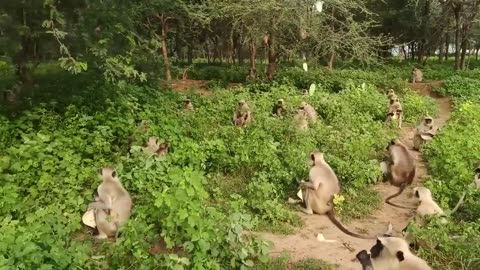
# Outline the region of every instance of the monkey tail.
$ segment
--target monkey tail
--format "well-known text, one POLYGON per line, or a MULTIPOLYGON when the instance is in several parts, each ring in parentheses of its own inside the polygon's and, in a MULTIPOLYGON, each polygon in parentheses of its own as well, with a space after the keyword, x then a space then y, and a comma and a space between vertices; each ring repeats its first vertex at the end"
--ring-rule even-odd
POLYGON ((336 219, 334 209, 333 209, 328 212, 327 213, 328 218, 344 233, 357 238, 364 239, 376 239, 376 237, 366 236, 357 234, 350 231, 346 228, 336 219))
POLYGON ((394 203, 390 202, 390 200, 400 195, 404 190, 408 184, 406 183, 404 183, 400 185, 400 188, 398 192, 392 195, 385 199, 385 203, 386 203, 395 207, 405 209, 415 209, 415 208, 398 205, 394 203))
POLYGON ((457 204, 451 212, 450 214, 452 214, 456 212, 463 203, 466 193, 467 192, 463 192, 463 193, 460 199, 457 204))

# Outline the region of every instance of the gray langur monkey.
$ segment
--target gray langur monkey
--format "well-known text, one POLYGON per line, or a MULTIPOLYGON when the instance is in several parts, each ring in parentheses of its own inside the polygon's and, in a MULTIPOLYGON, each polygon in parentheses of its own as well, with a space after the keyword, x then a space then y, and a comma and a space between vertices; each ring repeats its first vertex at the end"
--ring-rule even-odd
POLYGON ((426 261, 415 255, 409 250, 408 244, 404 239, 396 237, 378 237, 374 246, 370 250, 370 254, 365 250, 360 251, 356 256, 362 266, 362 270, 431 270, 431 267, 426 262, 426 261))
POLYGON ((434 121, 432 117, 428 116, 426 116, 416 128, 416 130, 413 139, 413 149, 418 151, 420 149, 421 145, 427 142, 431 141, 436 134, 438 130, 438 128, 434 125, 434 121))
POLYGON ((184 101, 184 105, 183 110, 186 111, 194 111, 194 108, 192 102, 189 98, 186 98, 184 101))
POLYGON ((390 202, 390 200, 398 196, 403 192, 406 187, 412 183, 415 177, 416 171, 416 163, 415 159, 409 151, 407 147, 399 140, 395 139, 390 142, 386 148, 389 153, 389 163, 385 164, 380 164, 387 169, 385 173, 389 181, 392 185, 400 188, 398 192, 386 198, 385 202, 393 206, 401 208, 410 209, 406 207, 400 206, 390 202))
POLYGON ((480 189, 480 163, 478 163, 477 167, 475 169, 474 181, 473 182, 471 185, 473 187, 477 189, 480 189))
POLYGON ((412 71, 412 83, 422 82, 423 80, 423 73, 420 69, 416 68, 413 68, 412 71))
POLYGON ((393 99, 394 100, 398 98, 393 89, 389 89, 387 92, 387 97, 389 101, 393 99))
POLYGON ((403 111, 401 103, 400 103, 398 98, 394 98, 396 99, 391 99, 389 102, 389 106, 387 115, 386 116, 385 122, 388 122, 392 120, 397 120, 398 122, 398 127, 400 128, 402 127, 403 115, 403 111))
MULTIPOLYGON (((427 217, 436 215, 437 216, 444 216, 445 214, 443 210, 440 207, 435 201, 432 196, 431 192, 428 188, 424 187, 413 187, 414 196, 418 199, 420 203, 416 210, 415 221, 421 226, 425 226, 428 222, 427 217)), ((444 224, 448 221, 444 218, 442 218, 442 224, 444 224)))
POLYGON ((148 155, 149 156, 154 155, 161 156, 165 156, 168 152, 168 150, 170 145, 168 142, 164 142, 160 144, 159 141, 158 137, 152 136, 147 140, 147 145, 143 148, 144 153, 148 155))
POLYGON ((295 124, 298 130, 299 130, 303 131, 308 130, 308 126, 307 115, 304 109, 303 108, 299 108, 297 111, 296 115, 294 117, 295 124))
POLYGON ((278 99, 276 103, 275 103, 273 107, 272 112, 273 115, 281 118, 285 116, 287 112, 285 107, 285 103, 284 99, 280 98, 281 99, 278 99))
POLYGON ((340 185, 337 177, 335 173, 328 163, 324 159, 324 154, 317 151, 310 154, 310 164, 309 181, 307 182, 302 181, 300 184, 300 188, 302 191, 302 197, 306 208, 300 207, 301 211, 307 214, 312 214, 316 213, 321 215, 326 214, 331 221, 343 232, 351 236, 363 239, 375 239, 375 237, 362 236, 351 232, 347 229, 336 219, 333 204, 334 195, 340 193, 340 185))
POLYGON ((313 106, 305 102, 303 102, 302 101, 301 106, 306 113, 307 116, 309 120, 313 123, 315 123, 317 120, 317 113, 313 106))
POLYGON ((116 239, 118 236, 119 228, 127 222, 130 216, 132 207, 132 201, 128 192, 121 183, 115 170, 109 167, 106 167, 101 170, 100 178, 102 179, 102 183, 98 186, 97 191, 99 199, 89 204, 88 208, 92 208, 95 209, 95 221, 99 234, 95 238, 102 239, 114 236, 116 239))
POLYGON ((245 101, 246 100, 240 100, 238 104, 237 108, 233 115, 233 124, 236 126, 242 127, 251 122, 252 120, 251 112, 248 105, 245 101))

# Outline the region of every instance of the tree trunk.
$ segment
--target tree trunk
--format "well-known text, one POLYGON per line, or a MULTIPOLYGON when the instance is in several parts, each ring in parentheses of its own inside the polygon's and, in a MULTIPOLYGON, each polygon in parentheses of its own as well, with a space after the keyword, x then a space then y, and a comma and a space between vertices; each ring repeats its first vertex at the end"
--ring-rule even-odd
POLYGON ((336 53, 334 49, 333 49, 330 55, 328 63, 328 68, 331 72, 333 70, 333 66, 335 58, 336 53))
POLYGON ((161 21, 161 34, 160 39, 162 47, 162 52, 165 64, 165 76, 167 81, 171 81, 171 76, 170 63, 168 55, 168 50, 167 45, 166 38, 168 31, 168 27, 167 23, 168 19, 163 14, 159 17, 161 21))
POLYGON ((277 54, 275 49, 275 45, 274 40, 272 35, 270 34, 267 41, 268 49, 268 64, 267 79, 272 81, 275 75, 276 68, 277 54))
POLYGON ((405 51, 405 47, 403 44, 400 48, 400 50, 401 50, 405 60, 408 60, 408 56, 406 50, 405 51))
POLYGON ((463 40, 461 43, 461 52, 459 68, 462 70, 466 69, 465 68, 465 63, 466 53, 468 48, 467 47, 468 43, 467 40, 463 40))
POLYGON ((455 24, 455 66, 455 70, 459 70, 460 68, 460 45, 461 47, 460 40, 460 26, 461 28, 460 21, 460 10, 459 6, 454 8, 455 24))
POLYGON ((32 55, 33 45, 31 37, 21 36, 21 49, 14 57, 15 70, 15 74, 18 80, 25 86, 30 86, 33 80, 32 77, 32 71, 28 65, 29 60, 29 56, 32 55))
POLYGON ((448 61, 449 50, 450 46, 450 37, 449 33, 447 33, 445 39, 445 49, 444 60, 445 62, 448 61))
POLYGON ((475 53, 475 58, 477 62, 478 60, 479 52, 480 48, 476 48, 475 53))
POLYGON ((250 67, 249 74, 247 78, 250 80, 256 80, 257 76, 257 74, 255 62, 255 58, 256 50, 255 43, 252 38, 249 44, 249 59, 250 67))
POLYGON ((439 63, 443 63, 443 57, 445 48, 445 44, 442 39, 440 42, 439 50, 438 55, 438 57, 439 63))
POLYGON ((193 45, 189 43, 187 46, 187 60, 189 65, 191 65, 193 62, 193 45))

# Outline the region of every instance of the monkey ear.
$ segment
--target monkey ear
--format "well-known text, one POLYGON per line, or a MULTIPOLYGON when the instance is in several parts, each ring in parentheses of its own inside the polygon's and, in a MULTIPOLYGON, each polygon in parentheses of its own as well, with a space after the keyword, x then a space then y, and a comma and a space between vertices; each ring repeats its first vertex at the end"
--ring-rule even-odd
POLYGON ((113 171, 112 173, 112 177, 115 178, 117 174, 116 175, 116 171, 113 171))
POLYGON ((398 251, 396 254, 397 257, 400 262, 404 260, 405 260, 404 255, 405 254, 401 251, 398 251))

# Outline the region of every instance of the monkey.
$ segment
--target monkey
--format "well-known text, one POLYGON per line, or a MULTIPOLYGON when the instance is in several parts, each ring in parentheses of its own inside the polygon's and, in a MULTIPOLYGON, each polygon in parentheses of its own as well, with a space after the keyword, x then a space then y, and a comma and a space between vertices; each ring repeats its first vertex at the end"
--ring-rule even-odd
POLYGON ((398 139, 394 139, 387 145, 386 149, 388 150, 389 154, 390 161, 387 167, 388 168, 387 177, 390 183, 395 186, 400 188, 398 192, 388 197, 385 201, 386 203, 396 207, 410 209, 390 202, 390 200, 398 196, 403 192, 406 187, 412 183, 415 177, 416 171, 416 163, 414 158, 411 154, 406 146, 398 139))
POLYGON ((471 185, 471 187, 473 187, 477 189, 480 189, 480 163, 478 163, 477 167, 475 169, 474 181, 473 182, 471 185))
POLYGON ((434 125, 433 117, 427 116, 422 120, 422 122, 416 127, 416 131, 413 140, 413 149, 418 151, 419 150, 421 145, 428 141, 431 141, 435 135, 437 131, 437 129, 434 125))
POLYGON ((150 137, 149 137, 146 143, 146 146, 144 147, 143 148, 144 153, 150 156, 154 154, 158 151, 159 147, 159 141, 158 137, 152 136, 150 137))
POLYGON ((9 90, 4 90, 3 93, 3 100, 10 104, 15 104, 17 100, 17 95, 13 92, 15 91, 9 90))
MULTIPOLYGON (((445 214, 438 204, 436 203, 432 197, 431 191, 425 187, 415 187, 413 190, 415 196, 419 201, 420 203, 417 208, 416 211, 415 221, 422 227, 427 224, 426 216, 438 215, 439 216, 444 216, 445 214)), ((442 218, 442 224, 446 224, 446 219, 442 218)))
POLYGON ((110 167, 104 167, 101 171, 100 176, 102 182, 97 189, 99 200, 91 203, 87 207, 95 209, 95 220, 99 234, 95 237, 102 240, 112 236, 118 237, 119 229, 122 225, 126 223, 130 216, 132 207, 132 200, 127 190, 123 186, 119 179, 116 171, 110 167))
POLYGON ((168 152, 168 151, 170 144, 167 142, 163 142, 165 143, 160 144, 157 151, 156 150, 156 155, 159 156, 165 156, 168 152))
POLYGON ((184 101, 184 106, 183 110, 186 111, 193 111, 194 109, 193 105, 190 99, 188 98, 187 97, 184 101))
POLYGON ((234 113, 233 118, 233 122, 235 126, 239 126, 241 127, 252 121, 252 118, 250 110, 248 105, 244 100, 240 100, 238 104, 237 110, 234 113))
POLYGON ((297 111, 297 113, 294 117, 295 122, 296 126, 298 129, 303 131, 308 130, 308 126, 307 115, 304 109, 303 108, 299 108, 297 111))
POLYGON ((389 101, 393 99, 394 100, 398 98, 393 89, 389 89, 387 92, 387 97, 389 101))
POLYGON ((389 107, 388 112, 386 116, 385 122, 387 122, 393 119, 393 120, 397 120, 398 118, 398 127, 401 128, 402 126, 403 117, 403 113, 402 106, 398 99, 398 98, 394 99, 391 99, 389 102, 389 107))
POLYGON ((154 155, 161 156, 165 156, 168 152, 169 146, 171 145, 167 142, 164 142, 160 144, 159 145, 159 141, 158 137, 152 136, 153 137, 149 137, 149 138, 146 145, 143 149, 144 152, 149 156, 154 155))
POLYGON ((282 99, 278 99, 278 101, 274 104, 272 112, 273 115, 281 118, 282 117, 286 115, 287 111, 286 111, 284 99, 280 98, 282 99))
POLYGON ((404 239, 396 237, 378 237, 374 246, 370 250, 370 255, 365 249, 356 254, 356 257, 362 265, 362 269, 377 270, 431 270, 431 267, 422 259, 412 253, 409 249, 408 243, 404 239))
POLYGON ((417 68, 413 68, 412 73, 412 83, 422 82, 423 78, 423 74, 421 70, 417 68))
POLYGON ((373 237, 365 236, 354 233, 351 232, 347 229, 336 219, 334 210, 333 201, 334 195, 340 193, 340 185, 337 177, 335 173, 328 163, 325 161, 323 153, 316 151, 311 153, 309 161, 310 165, 309 180, 308 182, 303 181, 299 184, 302 191, 303 202, 305 203, 305 208, 299 207, 301 211, 307 214, 326 214, 331 221, 343 232, 351 236, 363 239, 376 239, 373 237))
POLYGON ((305 102, 303 102, 302 101, 301 106, 306 113, 307 116, 309 120, 313 123, 315 123, 317 119, 317 113, 314 108, 314 107, 309 104, 305 102))

